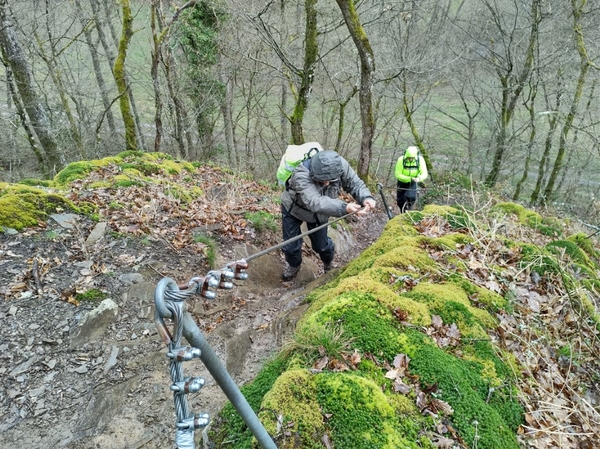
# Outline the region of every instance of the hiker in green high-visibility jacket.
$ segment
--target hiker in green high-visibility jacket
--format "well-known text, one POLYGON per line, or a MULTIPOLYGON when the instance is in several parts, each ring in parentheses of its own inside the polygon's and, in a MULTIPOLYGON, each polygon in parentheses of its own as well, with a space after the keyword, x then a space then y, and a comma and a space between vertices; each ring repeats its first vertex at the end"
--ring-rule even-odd
MULTIPOLYGON (((284 240, 288 240, 301 234, 301 226, 304 221, 309 231, 327 222, 329 217, 339 217, 355 212, 359 215, 363 215, 376 208, 376 203, 371 192, 350 166, 346 160, 334 151, 329 150, 319 152, 297 166, 286 184, 286 189, 281 196, 282 226, 284 240), (350 194, 356 202, 348 202, 338 199, 341 189, 350 194)), ((335 248, 334 243, 327 234, 327 226, 309 235, 312 248, 320 257, 324 265, 324 272, 331 271, 335 248)), ((283 281, 290 281, 298 274, 302 261, 302 238, 283 246, 286 262, 282 277, 283 281)))
POLYGON ((397 203, 401 213, 412 208, 417 198, 417 191, 418 183, 423 181, 428 178, 428 173, 426 163, 423 157, 416 146, 409 146, 403 154, 399 158, 396 164, 395 171, 395 176, 397 180, 397 203))

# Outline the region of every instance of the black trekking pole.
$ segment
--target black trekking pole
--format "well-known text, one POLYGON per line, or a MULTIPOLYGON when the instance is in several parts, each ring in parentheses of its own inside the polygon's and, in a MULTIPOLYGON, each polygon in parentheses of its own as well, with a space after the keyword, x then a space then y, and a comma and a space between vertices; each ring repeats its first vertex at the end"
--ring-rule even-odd
POLYGON ((386 210, 387 215, 389 220, 391 220, 393 217, 391 210, 388 205, 386 199, 384 195, 383 189, 383 185, 380 183, 378 183, 377 186, 382 198, 383 203, 386 210))

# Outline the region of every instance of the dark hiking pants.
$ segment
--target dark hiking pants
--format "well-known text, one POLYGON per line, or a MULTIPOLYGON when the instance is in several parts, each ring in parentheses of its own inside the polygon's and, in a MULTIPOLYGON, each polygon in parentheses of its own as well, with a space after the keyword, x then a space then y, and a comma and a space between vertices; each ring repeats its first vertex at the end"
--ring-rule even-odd
POLYGON ((412 209, 416 200, 417 192, 417 183, 413 181, 407 183, 398 181, 397 184, 397 204, 400 209, 401 213, 412 209))
MULTIPOLYGON (((328 227, 325 227, 309 235, 312 248, 320 257, 325 265, 333 261, 335 247, 333 241, 328 237, 327 233, 328 227)), ((293 216, 282 206, 281 208, 282 214, 282 228, 284 241, 302 234, 301 227, 302 221, 293 216)), ((303 239, 298 239, 282 247, 287 262, 290 266, 295 267, 299 266, 302 261, 302 247, 303 239)), ((311 230, 319 226, 319 223, 307 223, 307 228, 311 230)))

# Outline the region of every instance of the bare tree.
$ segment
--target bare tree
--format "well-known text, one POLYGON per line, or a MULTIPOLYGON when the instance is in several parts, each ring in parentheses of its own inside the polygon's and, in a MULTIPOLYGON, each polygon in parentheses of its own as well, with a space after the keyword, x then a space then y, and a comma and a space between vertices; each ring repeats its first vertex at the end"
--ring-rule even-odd
POLYGON ((372 143, 375 130, 375 125, 372 100, 375 68, 375 59, 373 50, 365 31, 362 25, 353 0, 336 0, 350 34, 358 51, 361 63, 361 79, 359 92, 360 106, 360 111, 362 126, 362 135, 361 144, 358 162, 358 175, 365 179, 368 178, 372 154, 372 143))
POLYGON ((187 115, 183 102, 179 97, 174 86, 174 75, 171 63, 173 59, 171 52, 165 44, 168 40, 172 26, 178 19, 184 10, 197 5, 197 0, 191 0, 176 10, 171 19, 167 22, 164 16, 162 0, 153 0, 151 9, 152 13, 151 23, 153 42, 151 73, 154 88, 155 104, 155 125, 156 129, 155 140, 155 151, 160 151, 163 130, 162 123, 162 114, 163 106, 160 94, 158 71, 159 64, 162 63, 171 100, 173 101, 176 119, 176 140, 179 145, 179 156, 185 158, 189 157, 188 150, 192 145, 189 139, 185 145, 184 137, 190 134, 185 132, 187 115))
MULTIPOLYGON (((496 132, 496 146, 493 157, 491 169, 485 180, 485 185, 494 186, 497 181, 510 137, 509 128, 513 119, 519 98, 532 73, 535 53, 538 37, 539 24, 541 19, 541 0, 532 0, 530 5, 529 18, 530 23, 528 43, 521 66, 517 59, 518 51, 517 43, 519 39, 517 33, 519 29, 518 22, 518 8, 515 1, 514 15, 509 21, 510 15, 506 16, 491 2, 486 1, 485 5, 489 12, 500 37, 500 45, 489 46, 489 61, 493 66, 501 85, 501 105, 497 122, 498 128, 496 132)), ((490 36, 492 45, 495 41, 496 37, 490 36)))
POLYGON ((47 0, 46 1, 44 11, 45 27, 47 34, 47 41, 41 37, 37 31, 34 31, 34 35, 38 48, 39 55, 46 64, 62 107, 62 112, 67 119, 69 126, 71 137, 80 158, 86 159, 87 155, 78 126, 76 118, 71 108, 69 100, 68 88, 65 84, 61 70, 58 65, 58 57, 64 52, 78 39, 85 29, 83 29, 71 39, 70 39, 60 48, 58 48, 58 43, 53 34, 52 25, 55 21, 53 16, 54 11, 50 10, 47 0), (48 50, 46 48, 47 44, 48 50))
POLYGON ((80 0, 74 0, 74 3, 84 35, 85 39, 92 61, 95 77, 99 88, 99 92, 104 109, 100 115, 99 123, 103 122, 105 116, 110 135, 116 135, 116 129, 115 120, 111 109, 112 103, 109 97, 109 89, 104 78, 101 62, 92 33, 92 27, 97 25, 94 21, 85 17, 83 9, 80 0))
POLYGON ((45 174, 49 175, 59 170, 62 165, 58 147, 50 128, 49 115, 46 107, 39 98, 34 86, 34 81, 27 61, 16 37, 12 15, 7 0, 0 0, 0 42, 5 62, 11 69, 18 92, 29 120, 42 148, 44 157, 44 164, 41 168, 45 174))
POLYGON ((582 19, 587 0, 571 0, 571 10, 573 18, 573 36, 575 40, 580 59, 579 70, 579 74, 571 102, 570 108, 561 130, 558 150, 548 182, 544 190, 544 200, 547 201, 554 192, 554 186, 560 173, 564 166, 564 160, 567 144, 567 139, 572 128, 573 122, 577 114, 587 76, 592 63, 588 54, 583 34, 582 19))

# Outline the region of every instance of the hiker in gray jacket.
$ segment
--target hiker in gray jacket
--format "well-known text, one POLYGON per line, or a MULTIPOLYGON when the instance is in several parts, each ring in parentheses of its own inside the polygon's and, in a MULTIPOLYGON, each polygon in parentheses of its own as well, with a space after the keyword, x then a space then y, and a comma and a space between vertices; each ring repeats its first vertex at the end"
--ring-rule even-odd
MULTIPOLYGON (((376 203, 371 193, 364 183, 357 175, 346 160, 334 151, 327 150, 319 152, 297 166, 286 183, 286 190, 281 194, 282 225, 284 241, 300 235, 302 222, 306 222, 308 229, 313 229, 327 222, 329 217, 339 217, 354 212, 361 216, 375 208, 376 203), (350 194, 357 202, 348 203, 338 198, 342 189, 350 194)), ((327 234, 327 226, 309 235, 313 250, 318 253, 324 265, 324 272, 332 270, 335 247, 333 242, 327 234)), ((282 279, 288 281, 294 278, 299 271, 302 261, 302 238, 285 245, 283 250, 287 264, 284 269, 282 279)))

